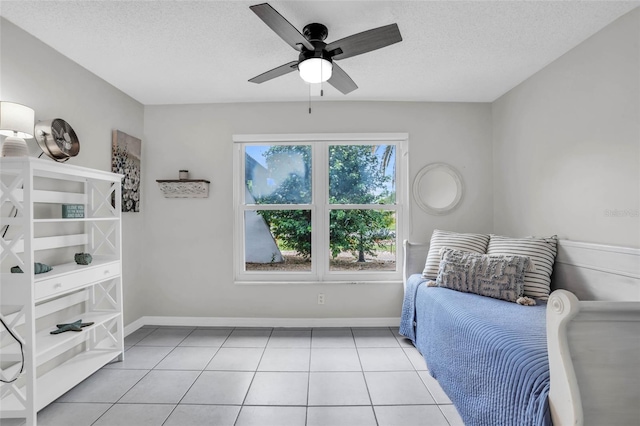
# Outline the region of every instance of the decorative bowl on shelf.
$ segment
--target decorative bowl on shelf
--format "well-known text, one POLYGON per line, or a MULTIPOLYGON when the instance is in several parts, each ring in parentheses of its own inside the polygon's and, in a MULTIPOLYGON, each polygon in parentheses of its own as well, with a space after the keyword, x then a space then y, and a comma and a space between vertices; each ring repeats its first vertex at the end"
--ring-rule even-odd
POLYGON ((80 265, 88 265, 92 262, 92 258, 91 254, 87 253, 76 253, 74 257, 76 263, 80 265))

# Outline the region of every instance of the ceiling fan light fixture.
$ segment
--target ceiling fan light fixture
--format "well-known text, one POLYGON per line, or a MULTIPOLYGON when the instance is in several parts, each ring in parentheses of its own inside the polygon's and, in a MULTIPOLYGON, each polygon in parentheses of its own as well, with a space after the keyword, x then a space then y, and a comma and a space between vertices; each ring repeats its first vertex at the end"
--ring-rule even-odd
POLYGON ((324 82, 330 79, 332 75, 333 64, 329 59, 315 57, 306 59, 298 64, 300 76, 306 83, 319 83, 324 82))

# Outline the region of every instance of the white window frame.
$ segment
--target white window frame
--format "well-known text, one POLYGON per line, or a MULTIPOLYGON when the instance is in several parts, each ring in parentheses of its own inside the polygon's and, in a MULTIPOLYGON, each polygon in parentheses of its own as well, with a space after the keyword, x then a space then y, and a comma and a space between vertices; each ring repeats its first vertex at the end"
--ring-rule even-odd
POLYGON ((349 284, 372 283, 397 283, 402 282, 403 253, 401 249, 402 240, 409 236, 408 133, 324 133, 320 134, 233 134, 234 152, 234 284, 311 284, 328 283, 349 284), (396 144, 395 166, 396 170, 396 205, 375 205, 381 210, 394 210, 396 214, 396 271, 329 271, 329 210, 334 209, 371 209, 371 205, 329 205, 328 167, 317 167, 317 164, 327 165, 328 146, 339 144, 351 145, 356 144, 376 145, 396 144), (265 144, 284 145, 310 145, 312 149, 312 203, 307 205, 296 205, 311 210, 312 224, 312 251, 313 261, 310 271, 298 272, 281 271, 277 272, 259 271, 245 271, 245 250, 244 219, 245 211, 253 211, 261 209, 272 209, 291 208, 291 205, 250 205, 244 203, 245 185, 245 175, 244 146, 265 144))

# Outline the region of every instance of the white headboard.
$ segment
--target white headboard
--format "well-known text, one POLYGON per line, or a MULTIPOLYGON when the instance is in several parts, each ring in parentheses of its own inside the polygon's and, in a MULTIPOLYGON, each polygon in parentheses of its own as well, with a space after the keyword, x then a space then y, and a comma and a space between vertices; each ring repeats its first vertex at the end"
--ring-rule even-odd
MULTIPOLYGON (((558 250, 552 278, 552 290, 559 289, 565 289, 570 291, 583 301, 593 300, 608 301, 640 301, 640 249, 571 241, 567 240, 558 240, 558 250)), ((411 243, 405 240, 405 258, 404 270, 405 280, 410 274, 422 272, 429 247, 428 243, 411 243)))
POLYGON ((552 290, 559 289, 565 289, 571 291, 581 301, 593 300, 608 301, 640 301, 640 249, 571 241, 567 240, 558 240, 558 250, 552 278, 552 290))

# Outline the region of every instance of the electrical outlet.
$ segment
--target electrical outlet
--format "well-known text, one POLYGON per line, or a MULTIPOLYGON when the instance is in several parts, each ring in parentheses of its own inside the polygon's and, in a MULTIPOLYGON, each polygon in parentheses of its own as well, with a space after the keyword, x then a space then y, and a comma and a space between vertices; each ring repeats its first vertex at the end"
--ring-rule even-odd
POLYGON ((317 300, 319 305, 321 305, 325 304, 325 297, 323 293, 319 293, 318 296, 317 300))

